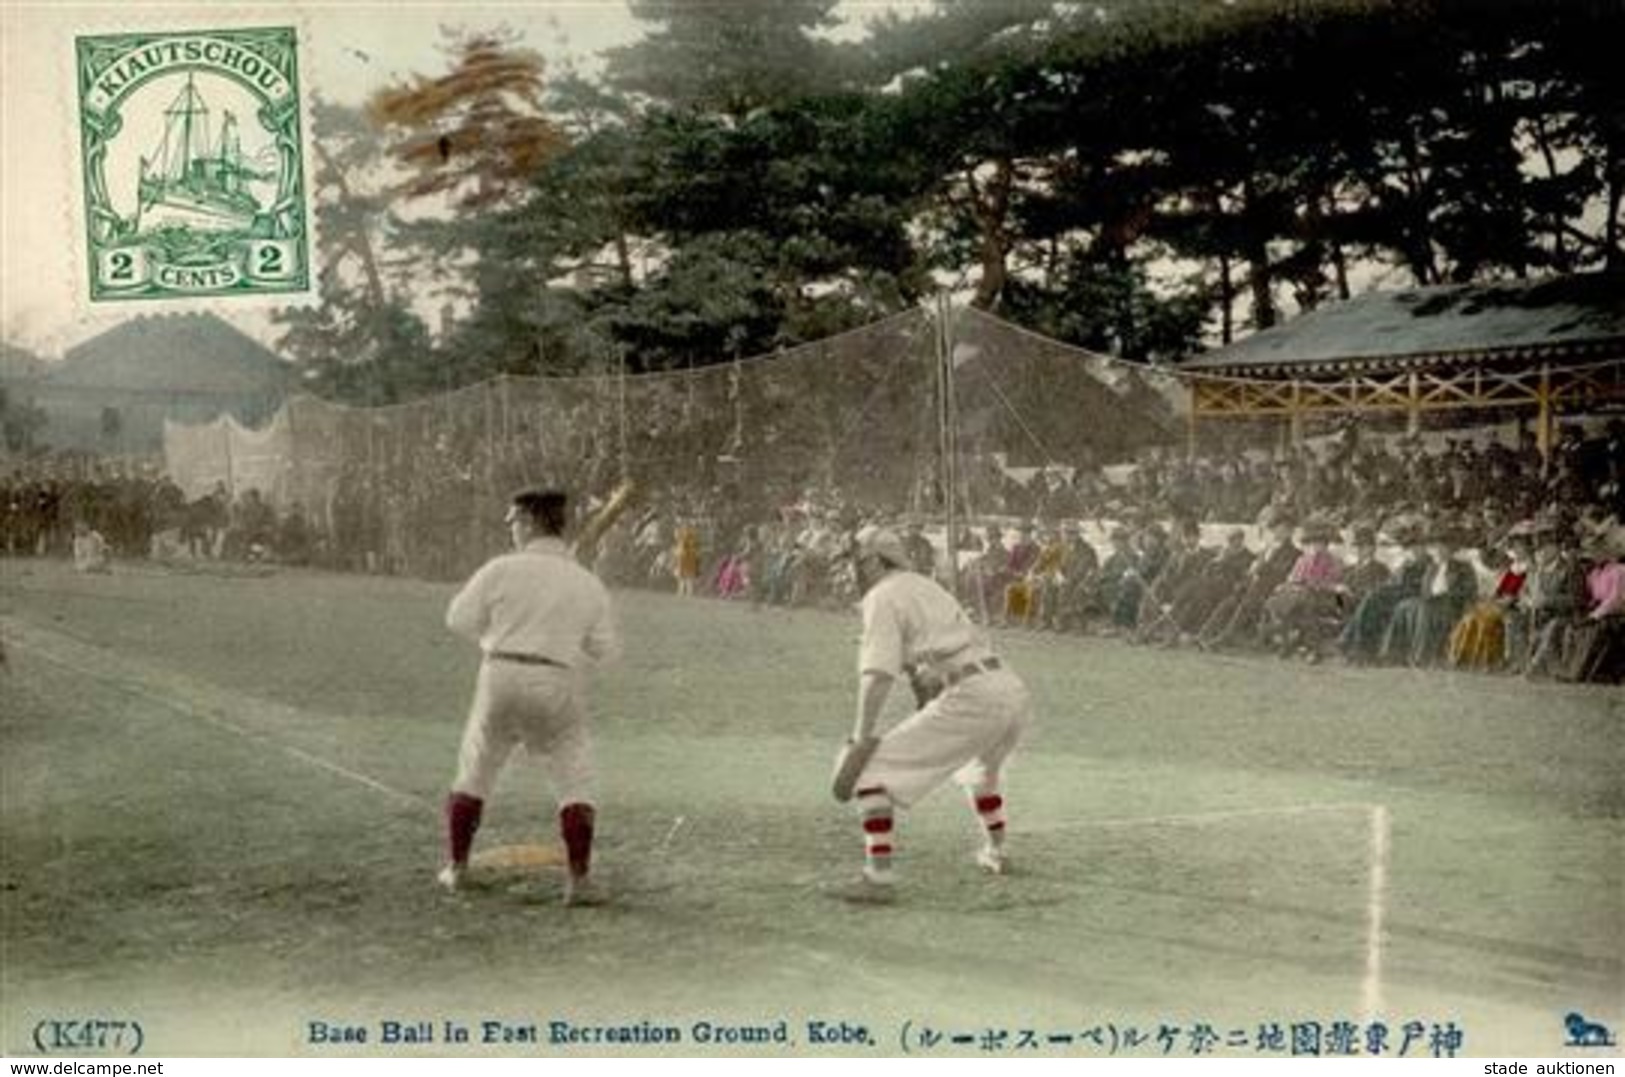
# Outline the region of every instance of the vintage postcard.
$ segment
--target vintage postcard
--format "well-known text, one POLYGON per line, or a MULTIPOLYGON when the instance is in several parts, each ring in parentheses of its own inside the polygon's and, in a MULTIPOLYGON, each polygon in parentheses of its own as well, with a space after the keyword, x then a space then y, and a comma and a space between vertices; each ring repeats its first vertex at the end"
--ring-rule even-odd
POLYGON ((938 2, 25 4, 4 0, 0 111, 0 1054, 28 1062, 233 1056, 448 1058, 590 1055, 1133 1059, 1538 1059, 1554 1073, 1613 1072, 1625 1019, 1625 235, 1619 6, 1575 0, 1479 4, 938 2))

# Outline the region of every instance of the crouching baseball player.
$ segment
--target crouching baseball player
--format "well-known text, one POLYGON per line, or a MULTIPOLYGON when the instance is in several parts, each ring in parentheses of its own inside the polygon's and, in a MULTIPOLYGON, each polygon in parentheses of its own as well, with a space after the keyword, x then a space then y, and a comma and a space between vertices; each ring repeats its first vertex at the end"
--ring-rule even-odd
POLYGON ((838 758, 832 791, 841 802, 855 799, 864 835, 865 861, 859 886, 845 895, 856 900, 886 901, 894 894, 895 809, 913 805, 952 776, 963 788, 979 821, 982 842, 975 861, 986 872, 1003 875, 1007 870, 1002 770, 1032 719, 1029 692, 950 593, 933 581, 910 570, 907 549, 894 531, 868 526, 856 534, 854 554, 863 590, 858 705, 853 733, 838 758), (882 735, 877 735, 877 722, 894 681, 905 675, 911 680, 918 710, 882 735))
POLYGON ((585 700, 586 672, 591 665, 612 660, 619 651, 608 594, 601 582, 575 560, 561 538, 567 517, 567 496, 557 491, 529 491, 514 497, 507 516, 515 552, 496 557, 479 569, 450 604, 445 621, 454 632, 479 642, 483 658, 460 750, 457 774, 446 804, 448 862, 437 878, 450 891, 462 886, 474 837, 480 824, 484 803, 511 751, 520 744, 543 761, 559 805, 558 822, 569 865, 564 900, 569 905, 598 904, 603 896, 589 874, 594 825, 594 776, 585 700))

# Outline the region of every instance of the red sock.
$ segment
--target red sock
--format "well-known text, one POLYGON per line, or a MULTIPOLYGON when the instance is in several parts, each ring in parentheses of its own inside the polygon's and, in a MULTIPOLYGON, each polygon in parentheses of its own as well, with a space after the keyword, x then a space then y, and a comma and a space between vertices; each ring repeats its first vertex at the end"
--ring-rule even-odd
POLYGON ((584 803, 572 803, 563 806, 559 813, 560 832, 566 849, 571 874, 578 877, 586 875, 589 871, 594 828, 595 810, 592 805, 584 803))
POLYGON ((448 837, 448 850, 451 863, 460 867, 466 866, 475 834, 480 824, 483 807, 483 800, 466 794, 453 792, 448 796, 445 807, 448 837))

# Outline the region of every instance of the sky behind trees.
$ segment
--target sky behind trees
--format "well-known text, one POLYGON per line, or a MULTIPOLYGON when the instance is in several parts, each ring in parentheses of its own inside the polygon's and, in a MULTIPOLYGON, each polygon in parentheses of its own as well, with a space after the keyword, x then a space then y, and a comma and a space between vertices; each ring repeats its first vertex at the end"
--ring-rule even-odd
MULTIPOLYGON (((276 7, 306 27, 319 152, 313 168, 328 273, 319 308, 238 322, 316 372, 319 389, 358 402, 385 402, 498 374, 574 374, 624 355, 635 370, 683 368, 805 343, 916 305, 938 289, 1058 339, 1133 359, 1171 361, 1372 285, 1424 285, 1621 268, 1621 196, 1625 189, 1625 82, 1611 44, 1625 34, 1625 7, 1616 0, 1329 0, 1308 4, 1274 0, 943 0, 906 6, 790 0, 767 4, 629 0, 626 6, 276 7)), ((105 28, 106 9, 53 10, 26 20, 7 9, 5 333, 44 350, 94 328, 72 319, 72 94, 57 93, 74 33, 105 28)))

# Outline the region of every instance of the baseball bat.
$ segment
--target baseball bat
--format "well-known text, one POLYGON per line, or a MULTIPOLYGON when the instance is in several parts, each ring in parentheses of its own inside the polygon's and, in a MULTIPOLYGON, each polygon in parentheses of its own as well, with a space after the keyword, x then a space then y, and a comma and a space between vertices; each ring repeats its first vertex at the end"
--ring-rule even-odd
POLYGON ((604 535, 626 511, 633 501, 638 491, 636 480, 628 478, 621 481, 611 494, 607 502, 583 523, 577 534, 573 547, 576 558, 584 564, 590 564, 595 554, 597 545, 604 535))

